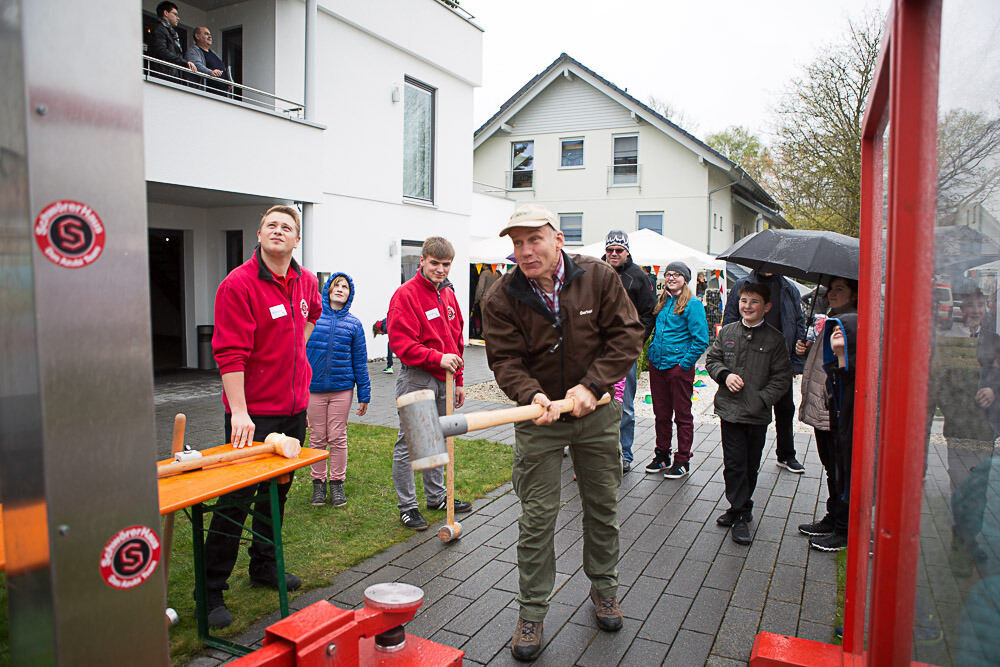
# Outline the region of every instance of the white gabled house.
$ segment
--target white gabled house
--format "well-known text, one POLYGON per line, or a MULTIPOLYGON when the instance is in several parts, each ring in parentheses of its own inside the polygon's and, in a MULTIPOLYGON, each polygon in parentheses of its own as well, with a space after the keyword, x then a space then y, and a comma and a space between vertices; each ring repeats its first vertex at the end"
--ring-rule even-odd
POLYGON ((557 214, 568 245, 582 245, 601 241, 608 230, 617 228, 629 231, 647 228, 693 248, 715 255, 747 234, 769 227, 788 227, 773 198, 740 167, 603 77, 564 53, 505 102, 495 114, 475 132, 474 181, 505 189, 508 196, 520 203, 530 202, 544 204, 557 214))
MULTIPOLYGON (((267 206, 277 203, 298 205, 303 214, 302 244, 295 257, 314 273, 345 271, 354 277, 357 292, 351 310, 367 325, 384 315, 394 289, 415 271, 421 242, 430 235, 446 236, 456 244, 456 266, 467 266, 469 229, 478 197, 472 190, 473 89, 481 84, 482 31, 456 3, 437 0, 176 0, 180 15, 179 34, 184 47, 191 45, 195 27, 207 26, 214 36, 214 47, 241 86, 222 95, 185 72, 171 80, 147 73, 138 54, 131 75, 144 77, 144 121, 154 362, 156 369, 198 365, 197 326, 213 324, 215 289, 229 270, 249 257, 255 245, 257 224, 267 206)), ((155 22, 156 0, 142 0, 144 42, 155 22)), ((451 273, 459 296, 468 292, 469 275, 461 270, 451 273)), ((369 356, 385 355, 385 344, 368 339, 369 356)))

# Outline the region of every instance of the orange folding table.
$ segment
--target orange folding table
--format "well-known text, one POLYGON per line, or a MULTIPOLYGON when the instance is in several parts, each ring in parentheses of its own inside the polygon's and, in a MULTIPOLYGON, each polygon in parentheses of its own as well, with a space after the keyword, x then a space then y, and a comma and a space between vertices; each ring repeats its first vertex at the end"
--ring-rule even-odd
MULTIPOLYGON (((295 470, 327 458, 327 452, 303 447, 298 457, 289 459, 276 454, 263 454, 159 479, 159 500, 161 516, 184 509, 192 523, 196 610, 198 633, 204 643, 237 655, 248 653, 251 649, 210 635, 207 622, 204 544, 204 514, 235 506, 242 507, 254 516, 253 504, 264 494, 230 500, 221 497, 234 491, 263 482, 269 482, 270 516, 258 517, 271 524, 276 558, 280 610, 282 618, 289 614, 285 576, 277 484, 295 470), (203 503, 214 498, 220 498, 212 506, 203 503)), ((204 456, 232 451, 232 446, 227 444, 201 451, 204 456)), ((158 463, 162 466, 173 461, 169 459, 158 463)))

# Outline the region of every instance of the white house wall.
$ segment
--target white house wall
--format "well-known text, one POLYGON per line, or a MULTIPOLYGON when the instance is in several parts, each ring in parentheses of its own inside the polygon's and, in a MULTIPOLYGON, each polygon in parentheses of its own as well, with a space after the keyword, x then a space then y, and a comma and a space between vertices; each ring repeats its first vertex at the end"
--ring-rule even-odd
POLYGON ((569 80, 561 76, 541 92, 522 110, 510 119, 509 124, 514 127, 518 135, 552 133, 574 128, 592 130, 617 128, 633 124, 628 110, 587 83, 575 77, 569 80))

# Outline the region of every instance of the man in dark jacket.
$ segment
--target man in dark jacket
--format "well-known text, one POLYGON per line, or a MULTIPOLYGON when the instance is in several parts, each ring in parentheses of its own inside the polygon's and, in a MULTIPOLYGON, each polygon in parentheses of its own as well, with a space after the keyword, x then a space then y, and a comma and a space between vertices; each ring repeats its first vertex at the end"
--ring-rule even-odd
MULTIPOLYGON (((645 272, 632 261, 629 251, 629 237, 623 230, 610 230, 606 237, 606 253, 603 259, 617 271, 627 294, 637 311, 644 328, 644 341, 649 338, 654 322, 653 311, 655 304, 655 296, 645 272)), ((634 439, 634 400, 637 383, 637 367, 634 363, 627 375, 622 404, 623 414, 620 426, 620 439, 624 473, 629 472, 633 458, 632 447, 634 439)))
MULTIPOLYGON (((193 73, 197 71, 195 65, 184 57, 179 38, 175 28, 179 22, 179 15, 177 6, 173 2, 165 1, 157 4, 156 12, 159 22, 152 30, 148 53, 150 57, 169 62, 181 69, 190 69, 193 73)), ((164 65, 154 63, 150 66, 153 70, 165 73, 175 78, 179 78, 183 76, 182 72, 164 65)))
POLYGON ((616 495, 621 478, 620 451, 617 445, 621 415, 617 401, 598 406, 598 399, 625 375, 640 353, 644 328, 616 273, 605 262, 563 252, 563 234, 557 228, 555 215, 542 206, 528 204, 517 209, 500 236, 510 235, 518 265, 488 291, 483 310, 488 361, 501 390, 520 405, 537 404, 545 410, 535 421, 516 423, 512 482, 521 504, 518 546, 519 596, 520 613, 510 648, 516 660, 534 660, 542 650, 542 626, 555 578, 554 531, 560 504, 562 446, 569 443, 581 499, 584 535, 583 562, 591 587, 597 625, 604 631, 618 631, 624 620, 617 601, 619 542, 616 495), (553 400, 565 396, 574 400, 572 412, 562 416, 553 400))
MULTIPOLYGON (((760 273, 755 270, 746 278, 739 280, 729 292, 722 324, 724 325, 739 321, 739 294, 743 286, 749 282, 766 285, 771 295, 772 306, 765 318, 766 322, 783 334, 786 344, 793 374, 802 374, 805 361, 795 353, 796 341, 805 339, 805 320, 801 307, 799 292, 786 278, 768 273, 760 273)), ((794 424, 795 408, 793 391, 791 384, 786 392, 773 406, 776 432, 776 453, 778 466, 797 474, 803 474, 806 468, 797 460, 794 444, 794 424)))

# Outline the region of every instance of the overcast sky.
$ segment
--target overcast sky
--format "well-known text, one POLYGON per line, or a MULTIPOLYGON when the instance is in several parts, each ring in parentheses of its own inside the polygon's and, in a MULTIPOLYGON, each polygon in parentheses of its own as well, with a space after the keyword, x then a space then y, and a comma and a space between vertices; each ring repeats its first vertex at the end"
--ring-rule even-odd
POLYGON ((886 11, 888 0, 617 0, 462 0, 462 6, 476 17, 474 21, 484 29, 483 86, 475 90, 474 113, 478 128, 520 87, 564 52, 645 103, 651 95, 668 102, 681 116, 675 118, 683 128, 701 138, 732 125, 743 125, 767 139, 772 129, 773 108, 788 83, 831 42, 838 41, 846 33, 848 19, 862 20, 867 14, 886 11))

